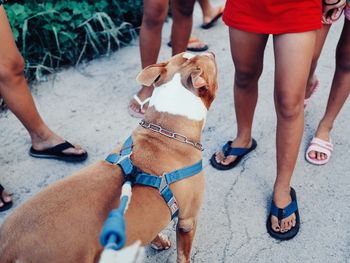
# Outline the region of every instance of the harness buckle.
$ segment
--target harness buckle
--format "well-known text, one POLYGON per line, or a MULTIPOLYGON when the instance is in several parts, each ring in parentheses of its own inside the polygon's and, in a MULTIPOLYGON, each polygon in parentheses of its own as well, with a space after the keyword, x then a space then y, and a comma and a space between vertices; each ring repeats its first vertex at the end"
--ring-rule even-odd
POLYGON ((161 177, 161 181, 159 189, 160 194, 164 188, 168 186, 167 179, 166 181, 165 173, 163 173, 161 177))
POLYGON ((132 156, 132 150, 130 153, 122 156, 120 156, 119 160, 115 163, 118 164, 119 164, 124 160, 128 158, 130 159, 131 154, 132 156))

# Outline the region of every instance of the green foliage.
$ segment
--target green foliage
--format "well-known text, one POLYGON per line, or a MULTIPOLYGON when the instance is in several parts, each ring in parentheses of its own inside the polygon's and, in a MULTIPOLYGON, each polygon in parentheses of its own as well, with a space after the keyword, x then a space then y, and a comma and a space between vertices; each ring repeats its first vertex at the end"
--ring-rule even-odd
POLYGON ((117 49, 131 41, 136 35, 137 29, 140 25, 142 16, 143 0, 87 0, 83 1, 73 0, 31 0, 27 1, 22 0, 18 1, 10 1, 5 6, 17 45, 26 61, 26 72, 29 78, 34 78, 41 79, 42 75, 64 65, 75 65, 84 60, 107 54, 117 49))

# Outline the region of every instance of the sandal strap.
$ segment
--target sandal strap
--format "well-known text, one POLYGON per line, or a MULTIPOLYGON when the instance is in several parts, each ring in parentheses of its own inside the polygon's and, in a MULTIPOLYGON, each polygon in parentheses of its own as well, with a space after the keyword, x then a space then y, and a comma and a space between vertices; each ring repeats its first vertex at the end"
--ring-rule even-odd
POLYGON ((321 147, 331 152, 332 150, 333 152, 333 145, 332 143, 321 139, 316 137, 314 137, 311 142, 311 146, 313 145, 321 147))
POLYGON ((237 156, 242 156, 249 152, 249 148, 243 148, 235 147, 231 147, 232 141, 228 141, 223 147, 222 150, 224 154, 225 157, 232 155, 237 156))
POLYGON ((144 106, 144 105, 150 101, 150 97, 149 97, 142 101, 141 100, 137 95, 136 93, 133 97, 138 104, 140 105, 140 109, 142 110, 144 106))
POLYGON ((4 190, 4 188, 0 183, 0 197, 1 197, 4 190))
POLYGON ((49 149, 45 150, 46 153, 51 154, 56 154, 61 153, 65 150, 69 148, 75 148, 74 145, 73 145, 67 141, 64 141, 66 142, 57 145, 49 149))
POLYGON ((274 202, 273 200, 271 204, 271 209, 270 213, 278 218, 278 220, 282 220, 288 217, 297 211, 298 209, 297 201, 295 200, 294 200, 286 207, 282 209, 277 207, 274 202))

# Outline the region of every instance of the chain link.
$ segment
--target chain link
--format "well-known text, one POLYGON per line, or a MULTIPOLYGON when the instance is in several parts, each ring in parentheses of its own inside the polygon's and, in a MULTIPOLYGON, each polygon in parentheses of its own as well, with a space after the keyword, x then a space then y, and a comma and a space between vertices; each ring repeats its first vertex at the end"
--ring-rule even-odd
POLYGON ((148 129, 163 135, 169 138, 175 139, 176 140, 180 142, 188 144, 194 147, 199 150, 203 151, 204 150, 202 144, 197 142, 194 142, 190 140, 185 136, 178 133, 175 133, 165 129, 160 126, 153 123, 145 122, 147 121, 143 120, 139 123, 143 128, 148 129))

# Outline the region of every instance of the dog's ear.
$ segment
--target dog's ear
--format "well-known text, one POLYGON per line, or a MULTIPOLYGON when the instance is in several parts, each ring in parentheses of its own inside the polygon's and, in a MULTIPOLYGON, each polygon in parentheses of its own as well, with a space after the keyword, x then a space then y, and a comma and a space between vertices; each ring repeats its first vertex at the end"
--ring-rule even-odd
POLYGON ((138 75, 136 79, 139 84, 147 86, 150 86, 160 78, 161 74, 165 72, 166 70, 165 68, 168 63, 167 62, 163 62, 165 63, 162 63, 151 65, 142 70, 138 75))
POLYGON ((193 87, 197 89, 204 87, 207 87, 208 85, 207 81, 203 78, 203 70, 201 68, 197 67, 191 73, 191 79, 193 87))

